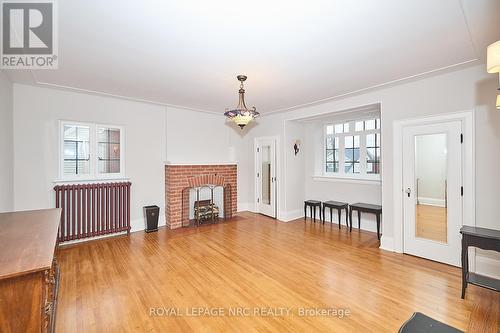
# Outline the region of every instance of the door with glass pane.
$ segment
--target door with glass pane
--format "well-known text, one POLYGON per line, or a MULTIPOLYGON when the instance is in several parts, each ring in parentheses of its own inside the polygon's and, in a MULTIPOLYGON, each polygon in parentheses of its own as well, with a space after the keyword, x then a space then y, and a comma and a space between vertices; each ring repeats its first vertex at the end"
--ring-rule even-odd
POLYGON ((275 139, 256 139, 257 144, 256 157, 257 174, 256 177, 257 201, 257 208, 259 213, 275 218, 276 218, 276 188, 275 165, 275 139))
POLYGON ((462 178, 461 122, 455 121, 444 123, 406 127, 403 132, 403 177, 404 207, 404 252, 413 255, 457 266, 460 266, 460 238, 459 230, 462 224, 462 198, 461 194, 462 178))

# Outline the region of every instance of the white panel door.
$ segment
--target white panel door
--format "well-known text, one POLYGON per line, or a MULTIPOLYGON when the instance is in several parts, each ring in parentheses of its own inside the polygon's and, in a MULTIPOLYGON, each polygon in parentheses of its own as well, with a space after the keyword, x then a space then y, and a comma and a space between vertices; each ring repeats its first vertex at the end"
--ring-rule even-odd
POLYGON ((404 252, 410 254, 453 265, 459 266, 461 249, 459 230, 462 224, 463 209, 462 204, 462 168, 461 121, 456 121, 408 127, 403 129, 403 181, 404 201, 404 252))
POLYGON ((276 144, 274 139, 257 139, 256 165, 257 165, 256 185, 257 193, 257 209, 259 213, 275 218, 276 218, 276 178, 275 174, 276 160, 276 144))

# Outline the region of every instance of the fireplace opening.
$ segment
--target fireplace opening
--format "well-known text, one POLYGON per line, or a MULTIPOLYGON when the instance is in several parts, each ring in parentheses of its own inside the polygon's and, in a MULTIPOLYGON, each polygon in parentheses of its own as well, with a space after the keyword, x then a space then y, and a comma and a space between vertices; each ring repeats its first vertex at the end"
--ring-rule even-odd
POLYGON ((182 192, 182 226, 185 227, 200 226, 200 225, 217 223, 228 218, 232 218, 231 188, 230 184, 220 185, 207 184, 199 186, 185 188, 182 192))
POLYGON ((211 185, 194 188, 190 190, 190 222, 198 225, 206 223, 213 223, 218 222, 219 218, 223 218, 224 214, 223 207, 224 207, 223 196, 223 186, 209 186, 211 185))

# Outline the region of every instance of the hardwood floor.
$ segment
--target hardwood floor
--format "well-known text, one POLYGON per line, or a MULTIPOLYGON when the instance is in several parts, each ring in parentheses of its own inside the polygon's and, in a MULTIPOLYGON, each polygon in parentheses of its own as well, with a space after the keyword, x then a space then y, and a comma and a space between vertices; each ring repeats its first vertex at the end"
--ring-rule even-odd
POLYGON ((352 234, 335 226, 300 220, 284 223, 251 213, 244 213, 226 223, 172 231, 164 228, 149 234, 139 232, 124 236, 66 247, 60 250, 61 281, 56 324, 57 332, 206 332, 214 331, 259 332, 287 331, 296 332, 396 332, 412 313, 418 311, 458 328, 472 332, 498 332, 500 297, 498 293, 469 286, 465 301, 460 298, 460 269, 410 256, 380 250, 375 233, 353 230, 352 234), (348 309, 351 314, 342 318, 336 316, 299 316, 299 308, 348 309), (194 316, 191 308, 222 308, 217 316, 194 316), (229 310, 238 307, 251 310, 249 315, 229 316, 229 310), (158 314, 162 314, 158 308, 175 308, 167 316, 150 316, 151 307, 158 314), (289 315, 284 309, 280 316, 272 316, 269 308, 289 308, 289 315))
POLYGON ((416 205, 416 237, 423 238, 438 241, 443 243, 447 243, 447 210, 445 207, 441 207, 428 205, 416 205))

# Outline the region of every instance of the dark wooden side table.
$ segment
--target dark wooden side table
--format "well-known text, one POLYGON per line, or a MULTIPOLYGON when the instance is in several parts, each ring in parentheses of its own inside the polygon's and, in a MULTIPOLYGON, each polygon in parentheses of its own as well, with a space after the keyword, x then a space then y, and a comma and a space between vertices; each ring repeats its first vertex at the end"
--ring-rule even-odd
POLYGON ((375 214, 376 215, 377 227, 377 236, 380 241, 380 226, 382 210, 382 206, 364 203, 356 203, 350 205, 349 218, 350 216, 350 231, 352 231, 352 212, 357 210, 358 214, 358 229, 360 229, 361 213, 362 212, 375 214))
POLYGON ((500 291, 500 280, 495 279, 473 273, 469 273, 468 260, 468 247, 471 246, 486 250, 491 250, 500 252, 500 230, 496 230, 469 226, 463 226, 460 230, 462 237, 462 250, 461 254, 462 270, 462 291, 461 298, 464 298, 468 282, 469 283, 482 287, 497 291, 500 291))
POLYGON ((306 220, 306 216, 307 208, 308 206, 310 208, 310 212, 311 218, 313 218, 314 223, 316 219, 316 207, 320 208, 319 209, 319 216, 320 220, 322 220, 321 213, 321 201, 313 200, 307 200, 305 201, 304 202, 304 220, 306 220))
POLYGON ((325 222, 325 208, 329 208, 330 212, 330 222, 332 222, 332 211, 333 209, 337 209, 338 217, 338 228, 341 229, 341 211, 345 209, 346 217, 346 226, 349 227, 348 216, 348 203, 341 202, 335 201, 327 201, 323 203, 322 211, 323 217, 323 225, 325 222))

